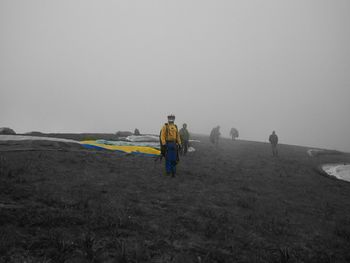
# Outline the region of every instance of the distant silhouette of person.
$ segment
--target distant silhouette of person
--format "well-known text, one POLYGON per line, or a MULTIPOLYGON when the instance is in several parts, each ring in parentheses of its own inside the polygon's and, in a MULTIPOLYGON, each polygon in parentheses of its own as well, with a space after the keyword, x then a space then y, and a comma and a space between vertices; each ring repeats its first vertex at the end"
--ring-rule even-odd
POLYGON ((134 135, 138 135, 136 136, 140 135, 140 131, 136 128, 135 127, 134 134, 134 135))
POLYGON ((232 140, 234 140, 239 137, 239 133, 237 129, 233 128, 231 128, 230 133, 231 138, 232 136, 232 140))
POLYGON ((272 155, 274 156, 278 156, 277 146, 278 142, 278 137, 275 132, 274 130, 271 135, 269 137, 269 142, 271 143, 272 149, 272 155))
POLYGON ((213 128, 210 134, 210 141, 216 146, 218 146, 219 140, 220 134, 221 136, 220 130, 220 126, 217 126, 213 128))
POLYGON ((179 132, 182 145, 182 147, 180 153, 184 155, 186 155, 186 154, 188 150, 189 145, 189 141, 190 135, 187 129, 187 125, 188 124, 184 123, 182 128, 181 128, 179 132))

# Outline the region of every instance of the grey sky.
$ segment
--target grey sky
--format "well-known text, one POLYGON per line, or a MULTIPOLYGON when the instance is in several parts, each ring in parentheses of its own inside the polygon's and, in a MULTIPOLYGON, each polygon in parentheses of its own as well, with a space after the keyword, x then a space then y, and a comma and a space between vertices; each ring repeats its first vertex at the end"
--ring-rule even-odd
POLYGON ((92 1, 0 0, 0 126, 10 126, 18 132, 37 130, 47 132, 114 132, 118 130, 132 130, 137 126, 142 132, 157 133, 169 113, 175 113, 179 125, 186 121, 191 131, 208 134, 213 126, 220 125, 225 136, 233 125, 239 130, 242 139, 266 141, 271 131, 275 129, 283 143, 324 147, 350 151, 350 121, 348 115, 350 111, 350 1, 346 0, 240 1, 206 1, 202 0, 152 1, 92 1))

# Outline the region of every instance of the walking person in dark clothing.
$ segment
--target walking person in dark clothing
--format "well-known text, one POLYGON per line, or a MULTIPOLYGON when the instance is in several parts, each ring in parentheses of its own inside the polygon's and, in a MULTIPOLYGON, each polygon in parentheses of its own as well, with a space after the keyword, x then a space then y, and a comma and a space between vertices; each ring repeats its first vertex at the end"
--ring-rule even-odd
POLYGON ((181 128, 179 132, 182 145, 182 147, 180 153, 184 155, 186 155, 186 154, 188 150, 189 145, 189 141, 190 135, 187 129, 187 125, 188 124, 184 123, 182 128, 181 128))
POLYGON ((219 138, 221 134, 220 131, 220 126, 216 126, 218 127, 213 128, 210 134, 210 141, 216 146, 218 146, 219 138))
POLYGON ((135 128, 134 133, 134 135, 138 136, 141 135, 139 129, 135 128))
POLYGON ((278 137, 275 132, 274 130, 270 136, 269 135, 269 140, 271 144, 272 150, 272 155, 274 156, 278 156, 277 146, 278 142, 278 137))
POLYGON ((231 135, 232 140, 234 140, 239 137, 239 133, 237 129, 235 128, 231 128, 230 133, 230 137, 231 135))

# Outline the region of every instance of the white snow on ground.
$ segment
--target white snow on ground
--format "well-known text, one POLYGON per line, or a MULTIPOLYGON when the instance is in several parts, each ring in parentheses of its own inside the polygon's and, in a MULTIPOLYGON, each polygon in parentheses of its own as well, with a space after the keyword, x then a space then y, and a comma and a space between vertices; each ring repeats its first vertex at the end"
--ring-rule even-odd
POLYGON ((44 140, 51 141, 63 142, 72 143, 76 143, 80 144, 80 142, 78 141, 67 139, 58 138, 44 137, 31 136, 15 135, 0 135, 0 141, 16 141, 35 140, 40 140, 40 141, 44 140))
POLYGON ((325 164, 321 166, 322 170, 328 174, 328 175, 333 176, 337 178, 342 180, 349 181, 350 183, 350 164, 325 164))
POLYGON ((159 142, 159 136, 153 135, 132 135, 127 137, 126 136, 126 140, 132 142, 159 142))
POLYGON ((321 152, 323 152, 323 150, 315 149, 309 149, 308 151, 307 149, 307 154, 312 157, 316 155, 321 152))
POLYGON ((194 152, 195 150, 195 148, 190 146, 188 149, 188 152, 194 152))

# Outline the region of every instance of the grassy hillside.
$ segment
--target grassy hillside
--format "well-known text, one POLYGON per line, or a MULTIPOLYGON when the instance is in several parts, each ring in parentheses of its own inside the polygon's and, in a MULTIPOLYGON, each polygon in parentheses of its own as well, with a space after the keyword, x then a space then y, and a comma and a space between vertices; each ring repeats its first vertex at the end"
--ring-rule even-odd
POLYGON ((320 175, 316 170, 317 164, 334 161, 350 161, 349 155, 324 155, 312 158, 306 154, 306 148, 293 146, 280 145, 280 158, 272 158, 269 144, 244 141, 222 140, 218 148, 213 147, 206 138, 200 137, 201 143, 194 145, 197 151, 181 159, 177 177, 173 178, 163 175, 164 164, 152 158, 76 148, 61 149, 54 144, 28 151, 13 151, 22 147, 18 143, 0 145, 0 261, 9 262, 209 262, 350 262, 350 184, 320 175))

